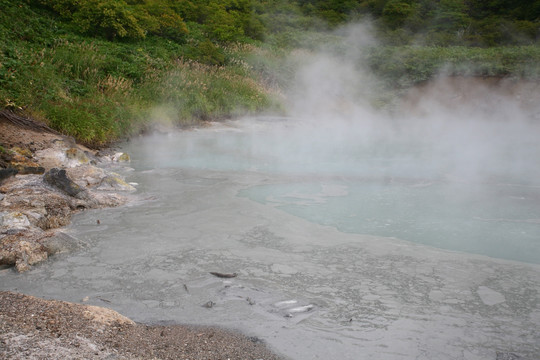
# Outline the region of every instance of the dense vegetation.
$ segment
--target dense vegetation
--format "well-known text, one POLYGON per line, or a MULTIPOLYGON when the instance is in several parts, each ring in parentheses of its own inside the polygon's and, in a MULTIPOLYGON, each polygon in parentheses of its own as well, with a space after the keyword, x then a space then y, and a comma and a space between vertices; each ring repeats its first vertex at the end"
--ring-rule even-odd
POLYGON ((540 20, 540 1, 480 0, 298 0, 56 0, 0 0, 0 107, 24 112, 90 145, 98 146, 143 129, 154 118, 180 125, 188 125, 204 120, 265 111, 280 111, 280 93, 293 78, 295 63, 288 61, 287 54, 298 48, 314 51, 323 41, 332 43, 335 54, 348 53, 350 45, 338 33, 325 32, 349 21, 369 20, 381 45, 363 44, 357 60, 378 76, 384 89, 402 89, 429 78, 443 69, 450 74, 540 77, 540 49, 537 45, 540 20))
POLYGON ((383 36, 392 41, 401 43, 414 41, 434 45, 478 45, 485 46, 527 44, 535 43, 539 35, 540 1, 535 0, 297 0, 304 13, 321 17, 334 26, 348 20, 354 20, 367 15, 373 18, 383 36))

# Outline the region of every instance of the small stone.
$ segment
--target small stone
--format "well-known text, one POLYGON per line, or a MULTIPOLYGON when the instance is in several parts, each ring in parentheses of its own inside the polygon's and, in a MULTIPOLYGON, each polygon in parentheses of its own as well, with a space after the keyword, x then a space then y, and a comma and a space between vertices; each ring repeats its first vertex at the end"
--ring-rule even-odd
POLYGON ((212 308, 215 304, 213 301, 209 301, 201 306, 208 308, 212 308))
POLYGON ((105 177, 102 181, 100 185, 97 189, 99 190, 114 191, 134 191, 137 189, 126 182, 122 179, 121 179, 119 175, 113 173, 105 177))
POLYGON ((479 286, 477 290, 477 292, 482 301, 485 305, 491 306, 496 305, 502 303, 506 301, 504 295, 485 286, 479 286))
POLYGON ((66 150, 65 154, 67 159, 74 160, 81 164, 86 164, 90 163, 90 159, 89 158, 84 152, 79 149, 75 147, 72 147, 67 150, 66 150))
POLYGON ((26 229, 30 227, 30 222, 27 216, 19 212, 12 212, 3 216, 2 223, 2 227, 10 229, 26 229))
POLYGON ((130 157, 129 154, 125 153, 120 153, 120 152, 113 155, 112 160, 118 162, 128 162, 130 161, 130 157))

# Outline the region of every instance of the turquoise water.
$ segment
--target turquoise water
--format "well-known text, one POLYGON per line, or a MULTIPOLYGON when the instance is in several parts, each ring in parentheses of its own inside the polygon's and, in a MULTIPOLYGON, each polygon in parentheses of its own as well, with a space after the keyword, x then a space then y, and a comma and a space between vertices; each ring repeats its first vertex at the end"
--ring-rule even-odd
MULTIPOLYGON (((269 179, 265 185, 247 183, 247 188, 239 192, 240 196, 271 206, 312 222, 334 227, 343 232, 391 237, 445 249, 540 264, 540 182, 540 168, 535 166, 540 154, 540 145, 533 140, 535 129, 502 139, 496 139, 491 124, 483 124, 473 132, 454 133, 450 138, 427 137, 408 135, 365 138, 363 127, 350 126, 345 129, 300 124, 291 120, 276 122, 247 122, 235 127, 192 132, 187 136, 173 136, 146 140, 145 148, 136 150, 153 155, 137 162, 138 168, 188 168, 245 173, 267 174, 269 179)), ((504 134, 512 134, 513 124, 499 130, 504 134)))
POLYGON ((445 183, 417 184, 394 183, 382 181, 361 181, 347 180, 325 184, 310 182, 272 184, 252 187, 241 191, 240 195, 261 203, 271 205, 296 216, 321 224, 335 227, 343 232, 392 237, 446 249, 486 255, 499 258, 535 263, 540 263, 540 188, 513 185, 445 183), (324 194, 327 187, 340 189, 341 194, 324 194))

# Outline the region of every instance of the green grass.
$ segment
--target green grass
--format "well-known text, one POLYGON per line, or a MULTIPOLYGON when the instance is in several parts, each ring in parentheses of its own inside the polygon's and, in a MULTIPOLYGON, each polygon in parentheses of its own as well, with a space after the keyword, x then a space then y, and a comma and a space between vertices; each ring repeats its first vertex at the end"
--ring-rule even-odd
MULTIPOLYGON (((44 9, 29 6, 26 2, 0 0, 0 108, 18 109, 46 122, 52 127, 91 146, 101 146, 144 129, 153 121, 163 121, 179 126, 190 126, 201 121, 262 112, 281 111, 280 96, 282 90, 292 84, 296 70, 302 64, 288 56, 298 46, 308 52, 318 48, 321 42, 339 43, 339 38, 334 35, 296 30, 270 36, 267 44, 254 42, 219 45, 209 42, 195 23, 191 25, 191 34, 181 43, 154 36, 135 41, 113 41, 77 34, 54 14, 44 9)), ((502 76, 540 79, 540 46, 486 48, 452 47, 379 46, 360 49, 360 61, 382 82, 374 91, 373 101, 383 105, 402 90, 440 74, 474 76, 502 76)), ((337 51, 348 52, 347 45, 336 45, 337 51)))

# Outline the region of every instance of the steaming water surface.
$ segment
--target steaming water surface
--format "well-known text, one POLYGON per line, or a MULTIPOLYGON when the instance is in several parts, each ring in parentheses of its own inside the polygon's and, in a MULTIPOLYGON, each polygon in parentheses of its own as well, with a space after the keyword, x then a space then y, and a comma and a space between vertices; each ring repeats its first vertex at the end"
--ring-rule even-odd
POLYGON ((483 157, 470 158, 467 167, 430 141, 384 140, 384 136, 368 140, 354 126, 345 131, 321 127, 309 130, 288 119, 252 119, 207 129, 136 139, 124 147, 132 155, 134 171, 126 173, 129 181, 137 182, 140 200, 127 207, 88 212, 76 216, 70 233, 89 244, 83 251, 67 256, 60 256, 21 276, 3 272, 1 288, 78 302, 88 295, 92 304, 108 306, 138 321, 214 324, 235 328, 261 338, 277 351, 293 359, 487 359, 512 354, 535 360, 540 352, 540 181, 530 180, 537 173, 530 163, 515 161, 540 155, 537 145, 525 149, 510 142, 483 157), (237 279, 219 279, 210 275, 210 271, 238 273, 237 279), (209 301, 216 303, 211 309, 201 306, 209 301), (482 176, 471 170, 483 167, 482 176))

